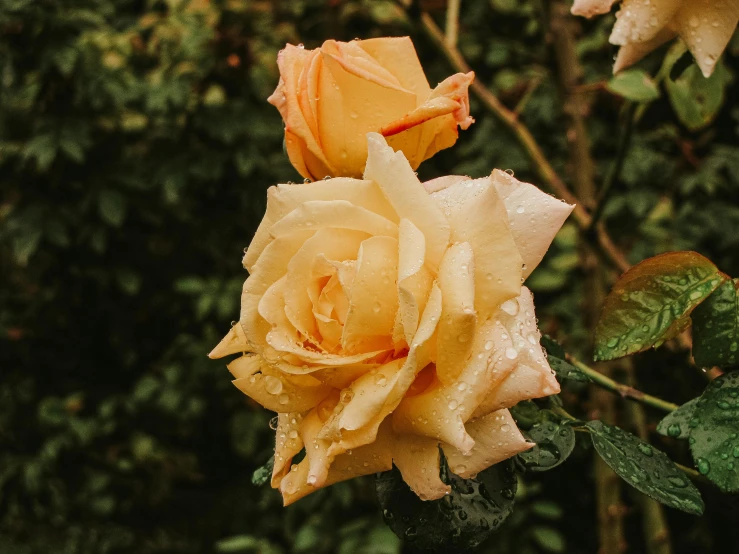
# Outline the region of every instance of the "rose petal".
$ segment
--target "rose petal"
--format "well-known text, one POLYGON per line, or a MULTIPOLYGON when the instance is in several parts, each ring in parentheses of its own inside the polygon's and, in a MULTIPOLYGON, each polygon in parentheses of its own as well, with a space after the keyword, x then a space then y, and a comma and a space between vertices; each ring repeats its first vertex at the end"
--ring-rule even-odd
POLYGON ((297 232, 302 232, 306 229, 346 229, 365 232, 372 235, 397 237, 398 229, 395 223, 362 207, 356 206, 344 200, 331 200, 327 201, 307 201, 274 224, 270 230, 270 234, 275 238, 297 232))
POLYGON ((330 393, 330 388, 316 380, 314 386, 297 385, 286 379, 285 374, 270 367, 260 355, 247 355, 239 358, 230 363, 227 367, 236 378, 233 382, 235 386, 248 396, 267 409, 277 412, 304 412, 314 407, 330 393))
POLYGON ((475 306, 480 320, 487 320, 505 300, 516 297, 520 292, 522 272, 522 260, 513 237, 508 221, 508 215, 504 204, 489 178, 466 181, 462 181, 430 195, 447 216, 451 225, 451 242, 469 242, 475 255, 475 306))
POLYGON ((675 24, 682 39, 688 46, 705 77, 709 77, 712 73, 716 63, 733 35, 739 21, 739 3, 735 0, 691 0, 682 2, 680 9, 675 18, 675 24))
POLYGON ((319 131, 322 139, 322 145, 326 158, 332 161, 333 175, 352 176, 360 176, 367 159, 367 145, 365 134, 378 129, 388 122, 395 120, 416 107, 416 94, 396 87, 390 87, 357 75, 360 70, 347 71, 348 62, 334 55, 322 53, 324 65, 320 75, 319 95, 322 106, 330 106, 330 109, 319 109, 318 116, 319 131))
MULTIPOLYGON (((343 331, 342 344, 345 351, 356 351, 362 338, 375 337, 389 341, 393 331, 394 315, 398 309, 398 297, 387 292, 393 288, 398 269, 398 240, 390 237, 375 236, 364 241, 360 247, 357 259, 356 272, 349 303, 349 309, 343 331)), ((388 348, 393 346, 388 342, 388 348)))
POLYGON ((442 296, 442 314, 438 329, 436 369, 439 380, 446 385, 456 380, 467 364, 469 358, 478 320, 474 307, 475 293, 475 259, 471 246, 467 242, 451 245, 443 258, 439 270, 438 281, 442 296))
POLYGON ((308 288, 312 282, 311 275, 312 266, 318 255, 322 254, 328 259, 340 262, 351 259, 355 259, 362 241, 370 237, 370 233, 354 230, 336 228, 332 229, 320 229, 311 237, 306 240, 287 264, 287 279, 284 290, 285 306, 285 313, 292 324, 305 338, 314 339, 318 336, 318 329, 312 313, 313 306, 308 293, 308 288))
MULTIPOLYGON (((329 168, 331 167, 321 148, 312 132, 300 105, 298 97, 300 74, 305 64, 310 64, 313 53, 289 44, 278 55, 278 63, 281 79, 273 95, 269 97, 268 101, 279 109, 285 123, 287 131, 300 141, 304 143, 307 149, 323 165, 329 168)), ((292 150, 297 159, 299 155, 297 150, 292 150)), ((307 178, 313 175, 302 175, 307 178)), ((334 170, 329 174, 335 174, 334 170)))
POLYGON ((455 447, 464 452, 470 452, 475 443, 465 430, 465 422, 469 419, 476 408, 485 398, 490 390, 503 380, 514 367, 514 361, 505 356, 505 345, 511 344, 505 328, 499 321, 490 320, 481 325, 471 351, 481 353, 472 357, 457 380, 449 385, 445 385, 437 380, 426 390, 415 396, 406 396, 393 413, 393 427, 397 433, 416 434, 438 439, 455 447))
POLYGON ((617 15, 617 20, 614 26, 609 40, 612 44, 621 45, 644 42, 654 39, 658 32, 672 20, 683 2, 674 0, 652 0, 648 3, 641 0, 623 0, 621 7, 617 15))
POLYGON ((423 500, 435 500, 443 497, 451 492, 451 487, 442 481, 440 477, 440 458, 439 441, 414 435, 396 435, 393 450, 393 461, 400 472, 404 481, 423 500))
POLYGON ((519 181, 503 171, 494 170, 491 178, 500 196, 504 201, 513 238, 522 258, 524 266, 523 277, 528 277, 541 261, 559 230, 575 206, 567 204, 545 193, 533 185, 519 181))
POLYGON ((616 0, 575 0, 570 12, 574 15, 584 16, 589 18, 596 15, 608 13, 616 0))
POLYGON ((246 352, 249 348, 244 331, 241 325, 237 324, 231 326, 231 328, 228 333, 208 355, 212 359, 216 359, 240 352, 246 352))
POLYGON ((474 439, 475 445, 471 452, 467 454, 449 445, 441 444, 451 471, 463 478, 472 478, 485 469, 494 465, 534 446, 534 443, 527 442, 521 433, 508 410, 500 410, 470 421, 466 425, 467 433, 474 439))
POLYGON ((393 331, 393 340, 397 348, 404 337, 407 347, 411 343, 418 327, 419 318, 425 307, 429 292, 433 282, 433 276, 425 265, 425 254, 426 248, 424 235, 409 219, 402 219, 399 226, 399 255, 397 280, 399 307, 393 331))
POLYGON ((619 50, 614 65, 613 72, 617 73, 624 69, 629 67, 663 44, 673 39, 677 36, 677 32, 669 27, 665 27, 658 32, 653 39, 639 43, 632 43, 622 46, 619 50))
MULTIPOLYGON (((386 427, 381 427, 375 441, 371 443, 353 450, 351 454, 348 453, 336 456, 331 465, 325 480, 322 486, 327 486, 345 480, 360 476, 386 471, 392 468, 392 432, 386 427)), ((309 469, 309 459, 304 459, 281 480, 280 487, 285 507, 286 506, 322 487, 317 485, 313 486, 308 483, 309 469)))
POLYGON ((417 97, 417 104, 420 105, 430 94, 431 90, 410 37, 382 37, 368 40, 359 41, 358 45, 375 59, 378 64, 393 74, 403 88, 415 93, 417 97))
POLYGON ((367 138, 369 150, 365 172, 365 178, 375 181, 380 187, 400 218, 408 219, 423 233, 426 243, 426 259, 432 270, 436 270, 448 245, 450 232, 449 223, 422 186, 402 152, 393 152, 382 136, 376 133, 368 133, 367 138))
POLYGON ((316 200, 342 200, 347 201, 354 205, 371 211, 395 223, 399 222, 397 215, 375 182, 348 178, 335 178, 306 184, 296 185, 281 184, 269 188, 267 192, 267 211, 244 257, 244 267, 251 272, 254 265, 266 246, 272 239, 270 232, 272 226, 284 217, 307 201, 316 200))
MULTIPOLYGON (((365 375, 353 383, 346 391, 342 391, 342 399, 322 431, 321 436, 338 442, 342 439, 346 440, 344 429, 351 431, 362 431, 361 436, 370 436, 383 420, 396 409, 417 375, 430 361, 430 341, 436 330, 441 310, 441 294, 438 287, 434 285, 406 359, 401 359, 402 365, 398 368, 398 359, 379 368, 376 373, 365 375)), ((345 442, 341 448, 350 448, 345 442)))
POLYGON ((516 366, 499 385, 491 388, 489 394, 473 413, 474 418, 502 408, 512 407, 521 400, 537 398, 559 393, 560 387, 548 363, 546 356, 540 344, 541 334, 536 325, 533 296, 528 288, 522 287, 521 295, 504 306, 499 316, 505 327, 512 345, 507 348, 506 356, 515 361, 516 366))
POLYGON ((299 453, 303 448, 304 444, 298 432, 304 416, 304 413, 278 413, 278 423, 276 431, 276 438, 273 469, 271 481, 271 486, 276 489, 289 468, 293 457, 299 453))

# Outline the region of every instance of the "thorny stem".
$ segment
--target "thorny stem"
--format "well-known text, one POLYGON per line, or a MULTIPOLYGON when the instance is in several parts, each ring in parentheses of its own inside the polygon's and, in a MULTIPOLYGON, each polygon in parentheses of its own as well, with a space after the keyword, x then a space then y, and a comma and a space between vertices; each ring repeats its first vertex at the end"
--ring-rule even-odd
MULTIPOLYGON (((591 227, 591 216, 550 164, 537 142, 525 124, 520 121, 516 113, 510 110, 489 90, 480 81, 476 80, 470 86, 472 91, 489 111, 512 132, 527 154, 542 179, 555 194, 568 203, 576 205, 572 215, 580 229, 586 231, 591 227)), ((466 73, 472 70, 457 48, 449 45, 445 39, 444 34, 429 14, 422 12, 420 18, 422 28, 451 64, 457 71, 466 73)), ((593 227, 592 237, 599 251, 608 262, 622 272, 631 267, 625 256, 613 242, 601 222, 593 227)))
POLYGON ((661 399, 638 390, 633 387, 620 383, 590 367, 572 356, 568 356, 569 361, 583 373, 588 376, 593 383, 624 398, 632 400, 668 413, 674 411, 679 408, 679 405, 661 399))

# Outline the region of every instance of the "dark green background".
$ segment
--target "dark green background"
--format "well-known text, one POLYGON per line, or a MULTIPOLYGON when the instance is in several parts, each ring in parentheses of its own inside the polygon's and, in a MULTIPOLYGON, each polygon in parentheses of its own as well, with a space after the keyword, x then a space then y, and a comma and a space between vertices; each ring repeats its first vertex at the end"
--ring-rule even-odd
MULTIPOLYGON (((265 101, 277 82, 276 53, 288 41, 316 48, 326 37, 347 40, 385 35, 412 35, 432 86, 453 72, 436 50, 391 1, 201 1, 202 10, 187 8, 187 3, 121 0, 1 0, 0 5, 0 554, 133 552, 396 553, 404 548, 382 522, 370 478, 336 485, 283 510, 278 492, 250 485, 251 473, 269 457, 273 442, 268 413, 233 388, 223 362, 205 357, 237 317, 240 287, 246 276, 239 259, 263 213, 267 186, 299 178, 282 151, 283 125, 276 110, 265 101)), ((606 217, 612 234, 634 262, 664 250, 696 249, 734 276, 739 275, 739 115, 736 58, 728 54, 717 84, 701 91, 703 101, 720 106, 714 123, 693 131, 680 122, 665 92, 643 114, 606 217)), ((565 128, 544 0, 464 0, 459 46, 481 80, 528 124, 558 171, 570 179, 565 128)), ((548 473, 522 476, 517 509, 508 524, 482 550, 490 553, 597 552, 590 451, 582 446, 564 466, 548 473)), ((591 350, 590 331, 580 324, 582 287, 574 227, 566 226, 529 284, 536 294, 540 326, 577 353, 591 350)), ((419 168, 422 178, 455 173, 483 176, 493 168, 513 169, 519 178, 536 182, 525 156, 505 129, 474 100, 475 125, 456 144, 419 168)), ((703 486, 708 511, 702 519, 668 510, 675 553, 737 553, 737 501, 703 486)), ((707 382, 684 354, 665 351, 637 356, 640 386, 679 403, 696 396, 707 382)), ((622 97, 594 85, 588 122, 600 183, 614 161, 622 97)), ((608 80, 615 48, 606 43, 613 16, 590 22, 577 19, 578 47, 588 84, 608 80)), ((644 553, 638 510, 626 515, 629 552, 644 553)), ((587 403, 587 387, 573 385, 562 396, 581 415, 598 408, 587 403)), ((682 463, 691 463, 684 445, 656 436, 652 440, 682 463)), ((654 75, 664 58, 664 48, 640 65, 654 75)), ((422 3, 443 24, 444 1, 422 3)))

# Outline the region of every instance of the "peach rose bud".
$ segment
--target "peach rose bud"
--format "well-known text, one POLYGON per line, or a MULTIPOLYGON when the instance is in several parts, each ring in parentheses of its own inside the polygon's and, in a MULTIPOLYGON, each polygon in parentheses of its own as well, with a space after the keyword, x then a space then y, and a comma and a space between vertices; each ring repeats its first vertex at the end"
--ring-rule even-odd
MULTIPOLYGON (((666 42, 678 36, 687 45, 704 75, 709 77, 732 36, 739 22, 739 0, 623 0, 610 39, 610 43, 621 46, 614 67, 614 73, 627 68, 666 42)), ((616 0, 575 0, 572 9, 572 14, 590 17, 609 12, 616 0)))
POLYGON ((367 135, 368 155, 363 179, 341 177, 298 185, 279 185, 268 190, 267 212, 245 255, 244 264, 250 274, 243 287, 240 319, 210 356, 239 355, 228 366, 237 388, 267 409, 278 413, 272 486, 279 489, 286 505, 335 482, 398 467, 405 480, 421 499, 439 499, 450 489, 439 477, 440 446, 455 474, 467 478, 530 447, 507 409, 520 401, 558 393, 559 386, 541 348, 532 293, 521 283, 538 264, 573 207, 499 170, 481 179, 450 175, 421 184, 404 152, 394 150, 381 134, 367 135), (292 460, 304 449, 305 457, 297 464, 292 460))
POLYGON ((278 55, 280 79, 275 91, 267 100, 280 111, 285 123, 285 144, 290 161, 303 177, 314 180, 326 177, 361 177, 367 157, 367 132, 377 132, 385 136, 392 147, 403 152, 413 169, 440 150, 452 146, 457 140, 458 128, 467 129, 474 121, 469 112, 468 88, 474 78, 474 73, 452 75, 432 90, 428 83, 411 40, 407 36, 354 41, 347 43, 328 40, 318 49, 310 50, 288 44, 278 55))

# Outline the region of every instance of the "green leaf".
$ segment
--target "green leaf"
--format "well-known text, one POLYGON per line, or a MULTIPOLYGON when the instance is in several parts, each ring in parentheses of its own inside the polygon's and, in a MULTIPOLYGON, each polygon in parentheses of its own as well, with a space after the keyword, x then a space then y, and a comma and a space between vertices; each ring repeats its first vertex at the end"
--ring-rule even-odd
POLYGON ((550 527, 537 527, 532 528, 532 538, 544 551, 558 553, 565 552, 565 544, 563 536, 558 530, 550 527))
POLYGON ((697 489, 673 462, 663 452, 644 442, 637 437, 617 427, 608 425, 598 421, 590 421, 585 425, 590 431, 595 449, 609 467, 630 485, 650 497, 668 506, 696 515, 702 515, 704 508, 703 501, 697 489))
POLYGON ((255 486, 259 486, 263 485, 268 482, 271 478, 274 464, 274 456, 272 456, 263 466, 254 471, 252 475, 252 482, 255 486))
POLYGON ((702 367, 731 367, 736 366, 739 347, 739 295, 737 291, 739 287, 739 279, 724 282, 724 283, 699 306, 695 310, 692 317, 693 323, 693 355, 697 364, 702 367))
POLYGON ((642 70, 636 69, 631 69, 619 73, 608 82, 606 86, 608 90, 629 100, 640 102, 648 102, 659 98, 660 94, 657 85, 650 75, 642 70))
POLYGON ((690 429, 689 422, 693 416, 698 399, 696 398, 684 404, 661 420, 657 427, 657 431, 663 435, 678 439, 684 439, 688 438, 690 429))
POLYGON ((575 446, 575 431, 570 425, 551 421, 535 424, 528 432, 524 432, 525 436, 537 445, 527 451, 518 454, 517 459, 522 463, 526 470, 537 472, 545 471, 555 468, 564 462, 572 452, 575 446))
POLYGON ((575 366, 566 361, 566 354, 560 344, 550 337, 545 335, 541 339, 541 344, 546 351, 549 364, 559 380, 568 379, 573 381, 586 382, 591 380, 575 366))
POLYGON ((441 453, 441 478, 451 485, 452 492, 439 500, 423 501, 409 488, 396 467, 379 475, 376 480, 376 490, 385 521, 395 534, 420 551, 438 552, 463 551, 477 546, 502 524, 512 511, 517 484, 512 462, 508 461, 493 466, 482 472, 475 479, 463 479, 450 472, 441 453))
POLYGON ((125 197, 118 191, 109 189, 105 189, 100 192, 98 199, 98 207, 100 216, 105 222, 114 227, 119 227, 124 221, 127 209, 127 202, 125 197))
POLYGON ((725 492, 739 492, 739 370, 718 377, 710 383, 703 395, 697 401, 693 417, 690 422, 690 448, 698 470, 725 492))
POLYGON ((679 120, 689 129, 693 131, 701 129, 711 123, 715 118, 724 102, 726 88, 730 81, 731 76, 720 60, 712 75, 707 78, 703 76, 699 67, 695 64, 690 66, 676 79, 665 79, 666 90, 671 104, 679 120))
POLYGON ((694 308, 709 296, 727 277, 719 271, 711 261, 697 253, 688 251, 666 253, 643 261, 630 269, 621 276, 606 299, 601 316, 595 329, 595 360, 611 360, 658 346, 682 332, 690 323, 690 315, 694 308))

